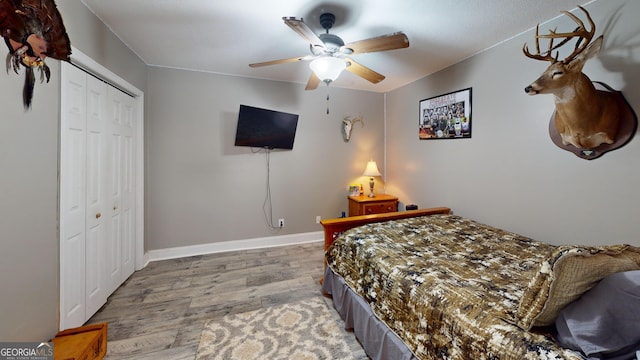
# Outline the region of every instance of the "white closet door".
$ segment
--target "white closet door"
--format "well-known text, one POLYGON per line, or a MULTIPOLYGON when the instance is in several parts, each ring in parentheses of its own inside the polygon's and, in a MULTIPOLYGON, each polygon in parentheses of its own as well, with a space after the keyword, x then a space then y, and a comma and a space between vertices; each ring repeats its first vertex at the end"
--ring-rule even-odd
POLYGON ((114 291, 133 273, 135 265, 136 231, 136 160, 136 104, 135 99, 125 94, 66 62, 61 62, 62 85, 61 89, 60 210, 60 330, 83 325, 106 301, 108 296, 114 291))
POLYGON ((61 329, 72 327, 85 321, 86 297, 85 285, 86 203, 86 78, 85 74, 69 65, 62 64, 62 71, 61 114, 60 207, 60 289, 61 293, 60 304, 60 323, 61 329))
POLYGON ((87 130, 87 144, 86 155, 87 159, 86 192, 87 199, 86 222, 86 261, 85 278, 87 302, 86 311, 88 317, 96 312, 105 303, 110 292, 107 284, 106 267, 107 261, 105 255, 107 249, 108 233, 108 223, 106 214, 108 185, 107 168, 108 163, 107 142, 107 84, 89 75, 85 75, 87 80, 87 110, 86 114, 87 130))
POLYGON ((122 161, 121 196, 119 210, 123 219, 123 243, 121 255, 121 259, 123 270, 123 282, 135 271, 136 225, 136 210, 135 206, 136 194, 136 170, 137 166, 136 161, 136 141, 137 137, 136 132, 137 127, 136 120, 135 104, 133 98, 114 88, 110 88, 109 96, 115 108, 119 113, 114 133, 119 132, 122 139, 122 161))
POLYGON ((110 281, 114 290, 133 273, 135 266, 135 131, 135 118, 133 98, 114 88, 110 87, 108 91, 108 109, 110 144, 110 171, 111 175, 109 196, 110 210, 111 238, 109 252, 110 263, 109 268, 110 281))

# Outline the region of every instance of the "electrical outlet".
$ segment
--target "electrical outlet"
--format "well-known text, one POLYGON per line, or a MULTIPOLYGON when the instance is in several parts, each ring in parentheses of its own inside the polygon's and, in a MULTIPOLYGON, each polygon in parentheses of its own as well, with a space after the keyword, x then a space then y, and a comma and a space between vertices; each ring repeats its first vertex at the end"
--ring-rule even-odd
POLYGON ((278 226, 280 227, 284 227, 284 218, 280 218, 278 221, 278 226))
POLYGON ((319 224, 321 220, 321 216, 319 215, 317 215, 316 218, 316 224, 319 224))

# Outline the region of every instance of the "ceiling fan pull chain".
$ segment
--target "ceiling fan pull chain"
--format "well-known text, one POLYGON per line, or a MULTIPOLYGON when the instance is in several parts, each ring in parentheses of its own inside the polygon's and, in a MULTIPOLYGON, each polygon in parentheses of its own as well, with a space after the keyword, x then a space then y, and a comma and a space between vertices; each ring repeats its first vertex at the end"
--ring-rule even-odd
POLYGON ((326 114, 328 115, 330 113, 329 108, 329 102, 330 98, 329 93, 329 86, 327 86, 327 97, 326 95, 327 107, 326 114))

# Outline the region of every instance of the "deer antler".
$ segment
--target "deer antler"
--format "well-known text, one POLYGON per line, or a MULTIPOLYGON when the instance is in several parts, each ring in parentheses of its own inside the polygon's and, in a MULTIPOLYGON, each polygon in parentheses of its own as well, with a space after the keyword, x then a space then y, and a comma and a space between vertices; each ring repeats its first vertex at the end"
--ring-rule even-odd
POLYGON ((573 52, 562 61, 566 64, 575 58, 579 53, 585 50, 591 41, 595 33, 595 24, 588 11, 581 6, 577 6, 586 14, 591 29, 587 30, 584 23, 575 15, 567 11, 562 11, 579 25, 573 32, 562 33, 558 33, 554 30, 549 30, 549 34, 539 35, 539 24, 536 28, 536 33, 535 37, 537 54, 533 54, 529 52, 528 45, 525 43, 522 50, 527 57, 538 60, 549 61, 553 63, 558 61, 559 52, 556 51, 555 57, 552 52, 556 50, 577 36, 578 38, 573 52), (549 45, 548 49, 544 54, 540 52, 540 48, 539 39, 549 39, 549 45), (564 38, 561 42, 554 46, 553 43, 556 38, 564 38))
MULTIPOLYGON (((527 43, 524 44, 523 49, 524 54, 528 57, 533 59, 545 61, 549 61, 553 63, 557 61, 558 52, 554 58, 551 51, 558 47, 553 47, 553 37, 549 42, 549 48, 544 55, 540 51, 540 45, 539 40, 542 36, 539 35, 539 23, 536 27, 535 43, 536 47, 536 54, 530 53, 528 47, 527 43)), ((554 32, 550 30, 550 32, 554 32)))

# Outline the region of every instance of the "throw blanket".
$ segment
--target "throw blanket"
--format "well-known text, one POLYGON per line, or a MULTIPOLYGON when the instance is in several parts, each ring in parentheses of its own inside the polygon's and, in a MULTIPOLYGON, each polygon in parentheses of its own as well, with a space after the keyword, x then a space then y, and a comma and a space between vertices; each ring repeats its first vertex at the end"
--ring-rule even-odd
POLYGON ((520 301, 540 269, 540 264, 553 257, 557 247, 453 215, 435 215, 366 225, 347 231, 329 247, 326 255, 328 266, 369 303, 376 316, 401 338, 419 359, 584 359, 577 353, 560 347, 548 336, 540 332, 525 330, 518 324, 522 311, 519 307, 520 301))

